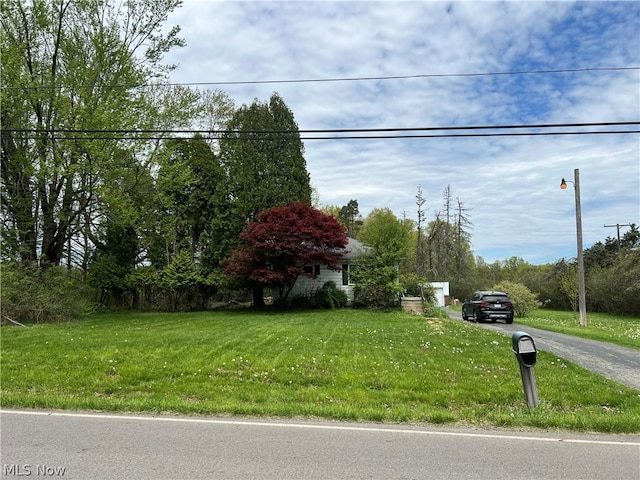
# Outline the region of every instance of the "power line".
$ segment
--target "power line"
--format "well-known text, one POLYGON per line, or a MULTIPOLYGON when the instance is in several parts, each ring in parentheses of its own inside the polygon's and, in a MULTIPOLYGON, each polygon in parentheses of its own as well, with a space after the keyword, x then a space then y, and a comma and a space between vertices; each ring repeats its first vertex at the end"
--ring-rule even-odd
POLYGON ((454 73, 442 74, 425 74, 369 77, 356 77, 313 79, 268 80, 254 81, 233 81, 211 82, 196 82, 168 84, 174 86, 181 85, 185 86, 228 85, 261 84, 311 83, 336 82, 369 81, 398 80, 403 79, 436 78, 450 78, 473 77, 496 76, 527 75, 574 73, 609 71, 640 70, 640 67, 598 67, 594 68, 587 68, 544 70, 519 71, 503 72, 454 73))
POLYGON ((339 140, 372 139, 400 139, 423 138, 458 138, 481 137, 505 137, 528 136, 549 136, 572 135, 586 135, 609 134, 625 134, 640 133, 640 130, 627 130, 619 131, 580 131, 558 132, 520 132, 498 133, 462 134, 439 134, 417 135, 384 135, 362 136, 344 136, 322 137, 301 137, 301 140, 339 140))
MULTIPOLYGON (((605 131, 563 131, 541 132, 518 132, 496 133, 456 133, 400 135, 348 135, 326 136, 299 136, 300 140, 354 140, 393 139, 414 139, 437 138, 461 138, 482 137, 555 136, 580 135, 634 134, 639 134, 640 130, 609 130, 605 131)), ((187 139, 189 138, 164 135, 142 136, 138 137, 130 136, 85 136, 79 137, 75 135, 69 136, 64 135, 53 137, 57 140, 144 140, 142 141, 187 139)), ((238 138, 227 138, 227 140, 252 141, 264 141, 282 139, 284 134, 293 134, 297 132, 265 132, 253 132, 262 135, 238 138), (281 135, 279 137, 273 136, 277 134, 281 135)), ((213 133, 211 132, 199 132, 203 133, 213 133)))
POLYGON ((409 79, 442 78, 486 77, 499 76, 538 75, 596 72, 640 70, 640 66, 630 66, 626 67, 592 67, 565 69, 530 70, 499 72, 483 72, 403 75, 321 78, 292 79, 251 80, 229 81, 199 82, 180 82, 135 84, 115 84, 97 85, 93 84, 83 85, 43 85, 37 86, 3 87, 7 90, 14 90, 18 89, 25 90, 51 89, 106 88, 134 88, 168 86, 221 86, 244 85, 279 84, 312 83, 324 83, 347 82, 399 80, 409 79))
POLYGON ((525 124, 517 125, 513 124, 507 125, 473 125, 451 126, 416 127, 365 128, 323 129, 272 130, 215 130, 193 129, 69 129, 65 128, 45 129, 32 128, 20 129, 3 129, 3 131, 26 133, 46 133, 50 134, 61 133, 102 133, 117 134, 140 133, 148 134, 163 133, 192 134, 205 133, 226 134, 239 133, 266 134, 296 133, 305 134, 328 133, 369 133, 392 132, 429 131, 471 130, 532 129, 565 128, 588 127, 608 127, 617 126, 640 125, 640 121, 625 121, 621 122, 593 122, 571 123, 525 124))

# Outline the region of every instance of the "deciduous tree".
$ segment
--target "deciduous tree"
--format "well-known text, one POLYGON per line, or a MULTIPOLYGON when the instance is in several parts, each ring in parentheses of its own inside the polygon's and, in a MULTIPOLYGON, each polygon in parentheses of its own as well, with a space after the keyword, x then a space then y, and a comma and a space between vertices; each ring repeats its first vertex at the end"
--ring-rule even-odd
POLYGON ((530 291, 525 285, 508 281, 504 281, 492 287, 494 291, 501 291, 507 293, 514 306, 514 311, 517 317, 523 318, 530 312, 542 306, 535 293, 530 291))
MULTIPOLYGON (((99 212, 96 205, 110 179, 126 176, 110 174, 116 169, 127 170, 134 155, 119 155, 125 150, 134 149, 132 143, 108 131, 149 127, 147 121, 154 119, 154 111, 142 87, 171 68, 161 64, 163 53, 183 43, 178 37, 178 26, 163 32, 162 24, 179 4, 180 0, 145 0, 121 2, 60 0, 6 0, 1 3, 2 88, 0 95, 2 126, 2 204, 4 245, 24 262, 39 262, 43 266, 60 265, 68 241, 77 231, 87 212, 99 212)), ((135 142, 135 147, 142 150, 142 143, 135 142)))
POLYGON ((232 251, 225 267, 225 274, 246 279, 254 289, 254 306, 263 306, 262 288, 266 286, 278 289, 280 298, 284 304, 296 281, 302 275, 314 277, 314 273, 305 271, 304 267, 308 265, 326 265, 329 269, 339 270, 341 257, 347 244, 347 237, 344 228, 334 216, 325 214, 305 203, 293 203, 289 205, 268 209, 258 214, 255 220, 249 223, 240 235, 243 244, 232 251))
POLYGON ((376 256, 378 256, 383 264, 392 267, 397 267, 407 254, 409 246, 410 234, 413 228, 412 222, 408 220, 402 221, 397 218, 390 209, 386 208, 374 209, 365 219, 358 235, 358 239, 368 246, 373 248, 376 256))

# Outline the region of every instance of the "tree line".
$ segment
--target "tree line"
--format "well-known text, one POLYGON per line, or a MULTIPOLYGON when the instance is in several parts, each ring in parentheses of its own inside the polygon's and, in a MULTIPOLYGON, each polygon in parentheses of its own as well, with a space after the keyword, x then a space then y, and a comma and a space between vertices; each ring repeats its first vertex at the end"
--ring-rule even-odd
MULTIPOLYGON (((418 185, 415 219, 397 218, 388 208, 378 208, 362 219, 356 198, 341 206, 321 206, 312 187, 304 156, 304 148, 293 113, 277 92, 268 99, 237 107, 227 93, 167 84, 167 74, 174 66, 163 64, 163 54, 183 45, 178 26, 168 30, 161 28, 170 13, 180 5, 179 0, 143 0, 125 3, 36 0, 7 0, 1 3, 0 44, 3 62, 0 93, 1 149, 1 202, 2 316, 33 320, 64 318, 98 306, 154 310, 207 309, 214 300, 232 301, 252 285, 225 271, 225 263, 244 242, 241 233, 268 209, 294 204, 308 204, 339 220, 346 234, 373 247, 373 254, 362 260, 358 281, 369 303, 384 305, 398 293, 410 293, 427 281, 450 281, 452 297, 467 298, 475 288, 488 288, 505 280, 526 284, 544 302, 556 308, 571 308, 575 262, 562 260, 552 265, 532 266, 517 257, 489 265, 472 254, 470 213, 448 185, 444 190, 442 208, 429 220, 425 212, 426 194, 418 185), (185 136, 175 132, 192 128, 203 133, 185 136)), ((610 238, 586 251, 590 308, 638 314, 638 233, 634 225, 613 255, 610 238)), ((253 287, 254 303, 263 297, 253 287)))

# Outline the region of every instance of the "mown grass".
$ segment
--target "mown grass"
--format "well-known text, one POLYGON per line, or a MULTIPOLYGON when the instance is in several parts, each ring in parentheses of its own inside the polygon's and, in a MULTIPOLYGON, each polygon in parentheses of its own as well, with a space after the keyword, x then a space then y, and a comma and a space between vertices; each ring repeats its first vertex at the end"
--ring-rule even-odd
POLYGON ((541 404, 533 410, 526 407, 518 368, 508 337, 457 321, 444 319, 432 320, 400 312, 389 313, 349 310, 278 313, 237 312, 174 314, 128 314, 100 315, 74 323, 34 325, 30 328, 3 327, 1 342, 1 405, 6 407, 223 415, 324 418, 357 421, 468 424, 486 426, 556 428, 606 432, 640 432, 640 392, 608 380, 541 351, 535 372, 541 404))
POLYGON ((587 327, 581 327, 579 323, 579 314, 574 312, 560 311, 544 309, 538 309, 528 314, 526 318, 516 318, 515 322, 533 327, 616 344, 640 350, 640 317, 632 317, 601 313, 587 312, 587 327))

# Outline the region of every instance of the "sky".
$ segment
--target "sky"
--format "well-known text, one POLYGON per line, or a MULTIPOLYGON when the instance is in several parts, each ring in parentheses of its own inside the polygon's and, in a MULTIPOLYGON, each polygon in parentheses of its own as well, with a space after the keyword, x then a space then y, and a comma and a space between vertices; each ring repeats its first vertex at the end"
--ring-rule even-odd
MULTIPOLYGON (((177 65, 168 78, 172 83, 201 83, 198 88, 221 89, 239 106, 266 101, 276 91, 292 111, 300 130, 376 129, 640 122, 640 1, 491 2, 319 1, 221 1, 185 0, 182 6, 170 15, 166 26, 179 25, 187 46, 167 53, 164 62, 177 65)), ((517 256, 534 265, 575 258, 577 250, 575 168, 578 172, 584 249, 617 234, 616 228, 604 225, 640 223, 640 133, 618 134, 544 135, 304 140, 307 169, 321 204, 342 206, 355 199, 364 218, 375 208, 388 208, 399 218, 417 219, 416 195, 422 191, 427 222, 444 212, 443 191, 449 186, 454 203, 461 202, 472 225, 469 229, 474 253, 488 263, 517 256), (575 182, 560 190, 561 178, 575 182)), ((391 135, 533 132, 550 132, 549 128, 508 130, 462 130, 391 132, 391 135)), ((556 128, 560 131, 640 130, 638 125, 556 128)), ((630 227, 619 227, 622 235, 630 227)))

